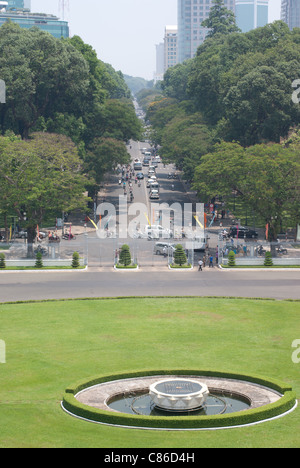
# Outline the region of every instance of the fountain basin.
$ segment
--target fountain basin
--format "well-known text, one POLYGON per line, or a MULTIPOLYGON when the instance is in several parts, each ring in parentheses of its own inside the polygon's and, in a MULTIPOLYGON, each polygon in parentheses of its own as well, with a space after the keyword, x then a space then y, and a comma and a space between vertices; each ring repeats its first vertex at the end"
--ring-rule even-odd
POLYGON ((209 393, 207 385, 203 383, 194 380, 178 378, 180 379, 170 379, 162 380, 151 385, 149 389, 149 394, 155 406, 166 411, 179 412, 184 412, 197 410, 203 406, 209 393))

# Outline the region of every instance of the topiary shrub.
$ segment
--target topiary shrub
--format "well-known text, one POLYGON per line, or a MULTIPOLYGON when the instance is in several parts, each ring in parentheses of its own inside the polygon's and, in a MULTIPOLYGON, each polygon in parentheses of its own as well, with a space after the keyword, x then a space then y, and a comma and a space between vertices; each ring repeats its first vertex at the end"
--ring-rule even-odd
POLYGON ((175 248, 174 257, 174 263, 177 265, 181 266, 187 263, 187 258, 184 250, 181 244, 177 244, 175 248))
POLYGON ((41 254, 41 252, 37 252, 36 257, 36 259, 35 268, 39 268, 39 269, 43 268, 42 252, 41 254))
POLYGON ((269 267, 273 266, 273 263, 272 256, 271 252, 267 251, 265 255, 264 266, 269 267))
POLYGON ((2 252, 0 255, 0 269, 5 269, 6 267, 5 256, 2 252))
POLYGON ((235 259, 235 255, 234 251, 230 251, 228 255, 228 266, 230 267, 234 267, 236 266, 235 259))
POLYGON ((131 265, 131 255, 129 246, 126 244, 124 244, 121 249, 120 255, 119 258, 119 262, 120 264, 125 266, 126 267, 131 265))
POLYGON ((78 252, 74 252, 73 254, 72 261, 72 268, 75 269, 80 267, 79 256, 78 252))

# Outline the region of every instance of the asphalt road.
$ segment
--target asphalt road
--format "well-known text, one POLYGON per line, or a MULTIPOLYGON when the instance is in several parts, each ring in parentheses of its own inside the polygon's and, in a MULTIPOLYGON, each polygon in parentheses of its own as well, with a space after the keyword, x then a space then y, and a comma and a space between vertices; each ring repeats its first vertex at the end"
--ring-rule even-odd
MULTIPOLYGON (((100 250, 95 234, 89 234, 89 269, 85 271, 53 272, 42 271, 24 272, 14 272, 4 271, 0 272, 0 302, 53 299, 66 299, 129 296, 222 296, 271 298, 278 299, 300 299, 300 270, 261 270, 239 270, 232 271, 206 267, 202 272, 198 272, 196 267, 193 271, 177 271, 167 270, 166 261, 163 257, 153 255, 153 244, 142 240, 139 249, 139 255, 145 254, 140 271, 114 271, 112 266, 114 247, 118 247, 115 240, 109 239, 107 243, 102 242, 100 250)), ((191 201, 179 180, 170 181, 167 176, 171 168, 160 165, 157 171, 158 178, 161 186, 161 196, 159 202, 165 202, 170 204, 176 201, 180 203, 187 203, 191 201), (169 190, 173 182, 175 186, 175 191, 169 190)), ((122 192, 117 175, 108 188, 106 195, 106 201, 117 203, 118 197, 122 192)), ((147 188, 144 183, 139 187, 133 183, 134 197, 134 202, 149 203, 147 188)), ((133 142, 131 150, 132 158, 141 157, 140 148, 148 145, 133 142)))
POLYGON ((221 270, 216 267, 210 269, 206 267, 201 273, 196 270, 182 272, 149 267, 136 271, 115 271, 111 268, 91 268, 86 271, 54 272, 0 272, 0 302, 24 300, 63 299, 132 296, 219 296, 252 297, 282 299, 300 299, 300 271, 227 271, 221 270))

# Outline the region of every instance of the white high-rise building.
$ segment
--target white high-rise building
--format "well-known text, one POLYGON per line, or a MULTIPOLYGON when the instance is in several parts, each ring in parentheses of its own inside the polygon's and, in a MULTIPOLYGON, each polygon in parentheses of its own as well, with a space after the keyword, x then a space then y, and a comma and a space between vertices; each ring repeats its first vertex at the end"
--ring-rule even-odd
POLYGON ((164 73, 169 68, 176 65, 177 63, 177 43, 178 35, 177 37, 178 30, 177 26, 166 26, 165 30, 164 43, 164 73))
POLYGON ((236 24, 244 33, 257 28, 265 26, 268 22, 268 8, 269 0, 236 0, 236 6, 235 10, 236 16, 236 24))
POLYGON ((300 0, 282 0, 281 11, 281 17, 282 21, 286 22, 291 30, 296 27, 300 27, 300 0))
MULTIPOLYGON (((187 59, 193 58, 196 54, 198 48, 204 41, 208 32, 207 28, 202 27, 202 22, 208 18, 211 9, 213 5, 213 0, 178 0, 178 62, 181 63, 187 59)), ((224 0, 224 6, 235 13, 235 0, 224 0)))

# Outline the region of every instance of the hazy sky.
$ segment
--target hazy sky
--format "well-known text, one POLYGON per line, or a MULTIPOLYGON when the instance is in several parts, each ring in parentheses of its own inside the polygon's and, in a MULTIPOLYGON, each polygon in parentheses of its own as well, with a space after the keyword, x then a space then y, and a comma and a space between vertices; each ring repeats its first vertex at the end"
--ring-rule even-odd
MULTIPOLYGON (((70 6, 65 10, 65 17, 69 22, 71 35, 79 35, 84 41, 92 46, 97 52, 98 58, 112 65, 116 70, 120 70, 125 74, 152 79, 156 64, 155 45, 163 40, 165 26, 177 24, 177 0, 69 0, 64 2, 70 6)), ((31 11, 36 12, 52 13, 62 18, 62 10, 59 6, 60 0, 31 0, 31 11)), ((280 10, 281 0, 269 0, 269 23, 280 18, 280 10)))

